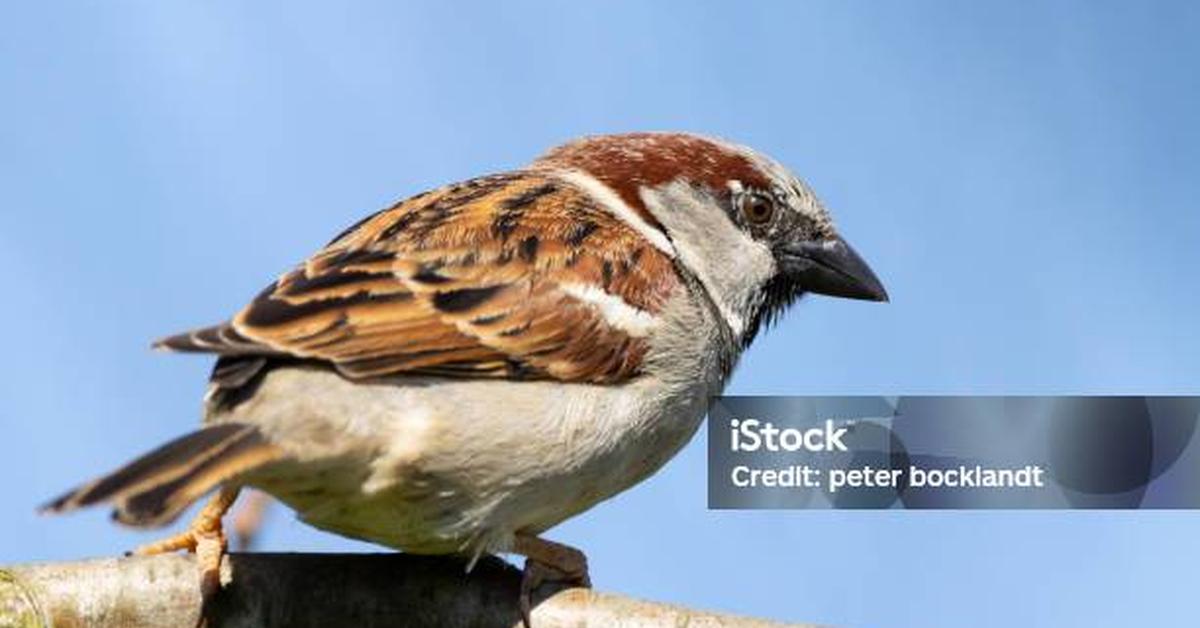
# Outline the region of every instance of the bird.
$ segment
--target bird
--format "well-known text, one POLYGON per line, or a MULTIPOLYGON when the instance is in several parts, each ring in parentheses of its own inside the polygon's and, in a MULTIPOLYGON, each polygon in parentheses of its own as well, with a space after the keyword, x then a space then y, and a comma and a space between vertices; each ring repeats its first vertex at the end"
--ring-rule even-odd
POLYGON ((808 294, 887 302, 888 294, 871 268, 839 234, 827 209, 808 186, 777 161, 753 149, 721 139, 679 131, 585 136, 553 148, 524 167, 454 183, 407 198, 360 220, 278 278, 226 322, 159 339, 155 348, 215 356, 200 428, 45 504, 44 513, 110 503, 115 521, 137 527, 163 527, 204 496, 212 495, 185 532, 134 550, 139 555, 185 550, 197 553, 203 594, 220 591, 218 570, 226 545, 221 519, 244 486, 259 489, 291 507, 300 519, 316 528, 411 553, 459 556, 472 563, 483 554, 509 553, 525 557, 519 604, 527 624, 531 591, 549 578, 590 587, 585 553, 544 537, 547 530, 650 477, 687 443, 701 424, 711 398, 721 393, 745 349, 796 300, 808 294))

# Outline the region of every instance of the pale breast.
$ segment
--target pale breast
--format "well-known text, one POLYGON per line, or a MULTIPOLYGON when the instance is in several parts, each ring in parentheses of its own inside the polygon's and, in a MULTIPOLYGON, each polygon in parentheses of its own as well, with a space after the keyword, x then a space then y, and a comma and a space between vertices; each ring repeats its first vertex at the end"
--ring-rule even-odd
POLYGON ((657 470, 691 438, 704 414, 708 395, 720 386, 721 361, 707 345, 706 319, 691 308, 677 308, 668 323, 693 340, 651 353, 650 372, 619 386, 538 381, 520 382, 413 377, 355 383, 326 368, 300 366, 268 371, 251 397, 212 419, 254 423, 289 452, 289 458, 246 479, 249 484, 259 486, 295 508, 302 519, 323 529, 411 551, 434 553, 502 549, 517 531, 540 532, 635 484, 657 470))

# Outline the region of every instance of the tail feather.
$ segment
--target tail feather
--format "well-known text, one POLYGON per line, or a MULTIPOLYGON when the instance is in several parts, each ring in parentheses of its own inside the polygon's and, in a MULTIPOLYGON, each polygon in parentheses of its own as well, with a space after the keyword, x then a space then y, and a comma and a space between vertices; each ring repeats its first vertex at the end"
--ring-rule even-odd
POLYGON ((160 339, 153 343, 153 348, 170 351, 185 352, 214 353, 225 355, 265 355, 280 354, 277 350, 241 335, 229 322, 217 325, 197 329, 160 339))
POLYGON ((223 482, 232 479, 248 470, 278 459, 281 455, 279 448, 268 441, 254 426, 235 423, 227 423, 210 426, 172 441, 146 454, 108 475, 70 491, 42 507, 41 512, 60 513, 109 501, 115 505, 114 518, 125 524, 142 527, 165 525, 173 520, 192 503, 223 482))

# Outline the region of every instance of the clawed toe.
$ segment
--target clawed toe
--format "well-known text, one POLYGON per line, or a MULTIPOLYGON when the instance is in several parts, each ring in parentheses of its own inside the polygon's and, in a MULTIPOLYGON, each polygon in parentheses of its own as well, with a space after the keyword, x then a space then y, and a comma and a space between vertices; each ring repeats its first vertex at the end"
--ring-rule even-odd
POLYGON ((519 607, 524 628, 531 628, 531 613, 533 605, 533 595, 540 586, 546 583, 561 583, 569 586, 591 588, 591 583, 586 558, 583 553, 574 548, 534 537, 518 537, 514 550, 526 556, 520 590, 519 607))
POLYGON ((223 488, 202 510, 186 531, 163 540, 138 547, 126 555, 136 555, 147 556, 183 550, 195 553, 200 573, 200 588, 202 599, 207 605, 221 590, 220 575, 220 565, 226 551, 227 543, 223 530, 221 519, 237 497, 237 488, 223 488))
POLYGON ((523 571, 520 592, 519 605, 522 621, 524 628, 531 628, 531 613, 533 605, 533 595, 540 586, 547 583, 561 583, 574 587, 591 588, 591 582, 585 566, 583 570, 567 572, 553 566, 547 565, 531 559, 526 559, 523 571))

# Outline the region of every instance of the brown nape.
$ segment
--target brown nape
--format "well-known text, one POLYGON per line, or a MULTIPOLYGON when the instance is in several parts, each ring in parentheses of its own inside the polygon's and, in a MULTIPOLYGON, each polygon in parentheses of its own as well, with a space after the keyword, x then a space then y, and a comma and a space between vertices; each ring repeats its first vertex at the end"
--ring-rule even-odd
POLYGON ((554 148, 536 161, 534 165, 578 169, 594 177, 613 190, 648 223, 662 231, 662 226, 651 214, 641 199, 640 188, 657 186, 680 178, 698 184, 702 184, 717 192, 726 192, 729 180, 737 180, 747 186, 769 189, 771 180, 743 153, 711 139, 683 133, 631 133, 588 137, 554 148))
POLYGON ((172 441, 141 457, 108 475, 69 492, 42 507, 43 512, 58 513, 107 502, 115 504, 114 518, 123 523, 135 526, 156 526, 168 524, 192 503, 222 483, 248 470, 279 458, 283 452, 267 441, 254 426, 230 423, 210 426, 172 441))

